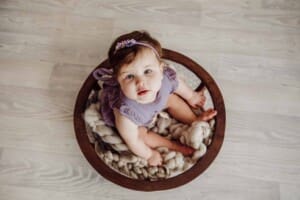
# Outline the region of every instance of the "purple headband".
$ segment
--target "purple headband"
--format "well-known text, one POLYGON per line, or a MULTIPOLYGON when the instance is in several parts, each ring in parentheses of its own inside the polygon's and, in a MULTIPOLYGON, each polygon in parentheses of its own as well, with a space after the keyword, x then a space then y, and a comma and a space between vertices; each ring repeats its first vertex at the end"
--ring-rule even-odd
POLYGON ((147 43, 139 42, 134 39, 127 39, 129 40, 124 40, 120 42, 118 42, 115 48, 114 54, 120 49, 121 49, 134 46, 137 45, 141 45, 146 47, 151 48, 158 58, 160 58, 159 54, 158 53, 155 48, 148 44, 147 43))

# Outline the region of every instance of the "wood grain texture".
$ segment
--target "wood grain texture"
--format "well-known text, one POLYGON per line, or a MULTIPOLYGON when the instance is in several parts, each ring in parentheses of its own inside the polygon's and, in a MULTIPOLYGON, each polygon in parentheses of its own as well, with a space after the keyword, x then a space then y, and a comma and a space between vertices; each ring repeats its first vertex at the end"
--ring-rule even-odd
POLYGON ((300 185, 300 137, 300 58, 300 0, 246 0, 236 1, 232 0, 216 1, 198 0, 150 1, 90 0, 56 0, 52 1, 32 0, 1 0, 0 5, 0 195, 0 200, 23 199, 79 199, 83 200, 102 199, 114 200, 119 199, 205 199, 278 199, 289 200, 300 199, 299 189, 300 185), (183 53, 202 65, 215 79, 223 94, 227 111, 227 120, 225 138, 220 154, 206 172, 190 183, 178 188, 162 192, 144 193, 122 188, 104 179, 90 166, 81 153, 75 137, 72 121, 74 104, 79 88, 87 76, 106 56, 110 44, 116 36, 136 29, 146 29, 161 42, 164 47, 183 53))

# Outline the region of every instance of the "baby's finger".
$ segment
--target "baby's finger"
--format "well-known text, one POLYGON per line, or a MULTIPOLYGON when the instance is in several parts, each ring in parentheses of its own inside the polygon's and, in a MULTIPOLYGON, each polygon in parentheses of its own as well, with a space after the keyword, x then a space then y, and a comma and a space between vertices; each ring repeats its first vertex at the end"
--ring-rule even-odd
POLYGON ((194 107, 203 107, 205 105, 206 99, 204 96, 194 107))
POLYGON ((207 109, 205 112, 209 112, 207 113, 214 111, 214 109, 212 108, 207 109))
POLYGON ((217 115, 217 111, 209 111, 211 112, 206 112, 206 114, 204 118, 202 119, 206 121, 207 121, 213 118, 217 115))
POLYGON ((215 110, 214 109, 213 114, 217 115, 217 110, 215 110))
POLYGON ((202 101, 205 103, 206 101, 206 97, 204 95, 201 100, 202 101))
POLYGON ((204 102, 203 100, 199 102, 198 105, 198 106, 203 107, 205 104, 205 100, 204 102))
POLYGON ((216 116, 217 115, 217 111, 216 110, 212 110, 209 114, 209 117, 212 118, 216 116))

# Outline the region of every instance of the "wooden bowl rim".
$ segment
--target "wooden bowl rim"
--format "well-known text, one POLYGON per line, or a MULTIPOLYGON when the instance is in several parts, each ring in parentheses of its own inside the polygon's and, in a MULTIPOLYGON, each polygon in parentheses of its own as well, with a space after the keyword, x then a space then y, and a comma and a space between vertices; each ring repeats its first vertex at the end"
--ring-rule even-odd
MULTIPOLYGON (((191 181, 207 169, 216 157, 220 150, 224 139, 226 118, 224 101, 221 92, 213 78, 204 69, 204 68, 186 56, 175 51, 163 48, 163 54, 162 58, 181 64, 194 73, 202 82, 202 86, 205 86, 208 90, 211 96, 214 106, 218 113, 215 119, 215 131, 212 139, 212 143, 208 146, 206 154, 190 169, 176 176, 164 180, 152 181, 131 179, 115 171, 108 166, 99 158, 94 149, 94 145, 90 143, 87 135, 85 123, 82 116, 86 107, 86 103, 91 90, 97 85, 97 81, 93 77, 91 72, 81 88, 78 94, 75 105, 73 122, 77 141, 84 156, 97 172, 107 179, 116 184, 130 189, 144 191, 151 191, 171 189, 185 184, 191 181)), ((109 66, 108 59, 106 59, 94 69, 109 66)))

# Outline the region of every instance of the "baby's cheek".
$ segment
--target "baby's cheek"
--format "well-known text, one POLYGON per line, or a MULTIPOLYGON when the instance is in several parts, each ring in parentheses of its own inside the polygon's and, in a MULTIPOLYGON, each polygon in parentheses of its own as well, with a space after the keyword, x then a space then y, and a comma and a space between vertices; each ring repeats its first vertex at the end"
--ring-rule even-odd
POLYGON ((121 84, 121 89, 125 96, 129 98, 132 98, 133 94, 134 96, 134 91, 133 87, 129 84, 123 84, 122 86, 121 84))
POLYGON ((154 82, 154 86, 156 90, 159 90, 161 87, 161 80, 160 79, 156 79, 154 82))

